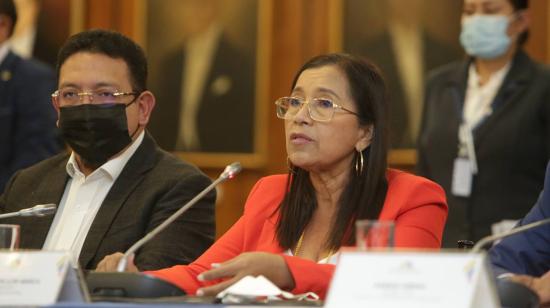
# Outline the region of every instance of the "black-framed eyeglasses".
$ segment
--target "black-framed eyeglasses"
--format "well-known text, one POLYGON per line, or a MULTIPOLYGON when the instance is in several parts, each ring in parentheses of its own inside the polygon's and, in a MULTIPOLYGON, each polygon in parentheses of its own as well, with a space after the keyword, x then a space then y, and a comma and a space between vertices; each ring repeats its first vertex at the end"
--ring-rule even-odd
POLYGON ((141 93, 139 92, 121 92, 117 90, 107 89, 101 89, 88 92, 78 92, 76 89, 59 89, 51 94, 52 98, 58 105, 63 106, 72 106, 82 104, 85 97, 88 97, 91 103, 97 104, 123 103, 123 98, 127 96, 133 96, 132 101, 128 102, 128 105, 134 102, 138 98, 141 93))
POLYGON ((277 117, 281 119, 290 119, 298 113, 302 108, 304 104, 307 104, 308 115, 315 121, 326 122, 330 121, 333 117, 336 109, 340 109, 354 115, 359 116, 356 112, 350 110, 333 102, 329 99, 323 98, 315 98, 310 100, 309 102, 304 99, 295 97, 281 97, 275 101, 277 113, 277 117))

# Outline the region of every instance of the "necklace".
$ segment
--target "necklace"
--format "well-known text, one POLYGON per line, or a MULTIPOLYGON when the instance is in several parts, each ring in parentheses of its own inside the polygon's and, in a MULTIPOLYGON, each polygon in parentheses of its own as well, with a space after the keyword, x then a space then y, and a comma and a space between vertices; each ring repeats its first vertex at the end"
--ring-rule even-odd
POLYGON ((299 253, 302 245, 304 234, 304 232, 303 231, 296 245, 295 249, 293 253, 294 256, 298 256, 299 253))
MULTIPOLYGON (((305 232, 302 232, 302 233, 296 245, 294 250, 293 255, 297 257, 299 255, 301 248, 305 232)), ((323 259, 330 259, 330 258, 335 252, 335 251, 331 249, 328 253, 326 257, 323 259)))

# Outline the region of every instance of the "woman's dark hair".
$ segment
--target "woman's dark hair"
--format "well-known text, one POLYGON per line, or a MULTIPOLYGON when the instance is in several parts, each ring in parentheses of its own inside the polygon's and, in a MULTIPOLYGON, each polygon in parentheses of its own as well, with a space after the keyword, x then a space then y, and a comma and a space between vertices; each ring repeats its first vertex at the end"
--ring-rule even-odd
MULTIPOLYGON (((385 83, 377 67, 366 60, 346 54, 328 54, 314 57, 303 65, 295 76, 292 85, 293 90, 301 73, 306 70, 328 66, 335 66, 343 73, 347 80, 351 96, 356 106, 360 125, 373 125, 373 135, 370 146, 363 150, 364 162, 364 167, 360 175, 355 171, 355 163, 349 166, 351 170, 348 185, 342 194, 338 203, 338 207, 326 245, 326 249, 335 250, 344 245, 353 245, 355 240, 354 229, 354 222, 358 219, 377 219, 384 202, 388 184, 385 176, 387 165, 387 107, 385 83)), ((287 191, 279 207, 280 217, 277 224, 277 238, 282 248, 289 249, 295 246, 312 217, 317 205, 315 193, 309 177, 308 171, 294 166, 289 173, 287 184, 287 191)))
MULTIPOLYGON (((527 9, 529 5, 529 0, 508 0, 513 7, 515 12, 527 9)), ((529 30, 527 30, 520 34, 518 38, 518 46, 523 46, 527 40, 529 36, 529 30)))

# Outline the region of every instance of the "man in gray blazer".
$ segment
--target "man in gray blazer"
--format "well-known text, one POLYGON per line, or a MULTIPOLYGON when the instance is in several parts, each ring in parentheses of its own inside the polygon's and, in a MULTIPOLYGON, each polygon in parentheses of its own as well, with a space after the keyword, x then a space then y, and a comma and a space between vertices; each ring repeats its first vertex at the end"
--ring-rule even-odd
MULTIPOLYGON (((57 68, 59 89, 52 94, 53 104, 58 114, 58 125, 62 136, 73 151, 69 154, 60 154, 13 175, 0 199, 0 213, 16 211, 36 204, 53 203, 58 205, 55 216, 30 218, 24 217, 4 222, 21 224, 21 248, 68 250, 84 269, 94 269, 105 256, 118 251, 125 251, 135 242, 161 223, 211 182, 208 178, 195 167, 181 161, 159 148, 145 129, 155 105, 155 96, 146 88, 147 64, 143 50, 128 38, 118 33, 102 30, 91 30, 71 36, 59 52, 57 68)), ((214 238, 215 229, 214 210, 215 194, 211 193, 135 254, 135 262, 140 270, 151 270, 191 262, 210 246, 214 238)))

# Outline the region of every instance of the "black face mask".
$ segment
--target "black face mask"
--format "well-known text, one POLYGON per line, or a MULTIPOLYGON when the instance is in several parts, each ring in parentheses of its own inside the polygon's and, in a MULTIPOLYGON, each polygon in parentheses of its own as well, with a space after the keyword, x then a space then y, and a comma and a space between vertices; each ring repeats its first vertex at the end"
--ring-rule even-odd
POLYGON ((76 106, 60 107, 59 127, 63 138, 74 151, 83 159, 85 164, 92 168, 96 168, 102 165, 110 158, 122 150, 132 142, 131 138, 128 131, 126 114, 125 110, 131 103, 127 105, 123 104, 84 104, 76 106))

